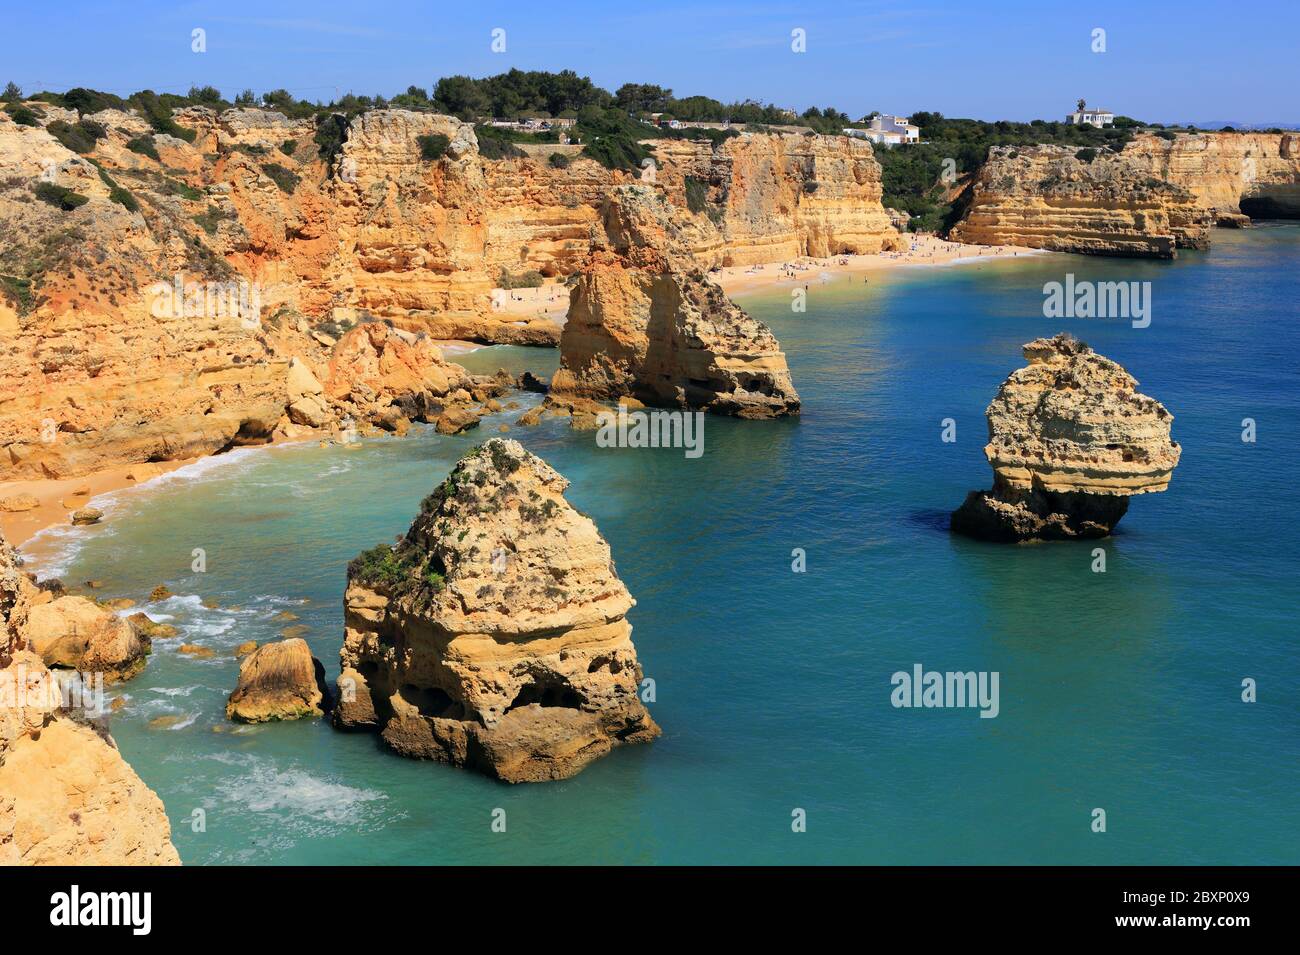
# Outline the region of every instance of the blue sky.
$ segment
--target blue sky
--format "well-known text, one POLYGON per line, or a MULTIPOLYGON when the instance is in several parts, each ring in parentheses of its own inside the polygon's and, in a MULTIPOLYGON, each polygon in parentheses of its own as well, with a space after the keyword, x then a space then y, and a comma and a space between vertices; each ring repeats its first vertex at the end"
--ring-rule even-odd
POLYGON ((1300 122, 1295 96, 1300 79, 1300 5, 1292 0, 1145 2, 874 2, 742 3, 665 0, 530 3, 295 0, 192 2, 61 0, 57 3, 6 3, 0 40, 0 83, 12 78, 28 91, 85 86, 124 94, 142 88, 183 93, 192 84, 217 86, 226 93, 284 87, 307 99, 331 99, 336 91, 390 95, 413 83, 430 88, 438 76, 461 73, 479 76, 510 69, 574 69, 610 90, 627 81, 659 83, 680 96, 701 93, 727 100, 749 97, 796 108, 833 105, 856 116, 873 109, 904 114, 923 109, 986 119, 1062 118, 1077 98, 1149 121, 1300 122), (192 29, 206 29, 207 53, 191 52, 192 29), (807 53, 791 52, 791 30, 806 30, 807 53), (491 30, 506 30, 506 53, 491 52, 491 30), (1105 29, 1106 52, 1092 53, 1092 32, 1105 29))

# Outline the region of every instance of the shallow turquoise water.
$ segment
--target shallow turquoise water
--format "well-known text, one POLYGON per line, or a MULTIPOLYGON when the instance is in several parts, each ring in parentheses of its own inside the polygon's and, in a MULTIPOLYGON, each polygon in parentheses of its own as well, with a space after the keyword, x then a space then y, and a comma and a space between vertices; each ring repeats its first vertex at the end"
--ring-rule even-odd
MULTIPOLYGON (((105 525, 41 537, 27 550, 70 582, 103 578, 106 594, 140 598, 161 581, 182 596, 145 608, 182 626, 183 637, 160 643, 111 728, 125 756, 164 800, 186 863, 1300 863, 1300 665, 1296 651, 1297 487, 1300 228, 1276 226, 1215 234, 1215 251, 1160 264, 1059 256, 898 272, 887 277, 813 285, 806 314, 791 313, 788 290, 741 297, 781 338, 806 408, 800 422, 707 421, 704 457, 688 461, 679 450, 608 450, 557 422, 510 431, 572 480, 570 499, 597 521, 638 604, 631 617, 639 656, 658 689, 652 712, 666 733, 655 744, 619 750, 570 781, 517 788, 385 753, 372 739, 307 722, 215 733, 238 668, 229 651, 242 641, 275 639, 277 611, 291 609, 333 679, 341 637, 344 564, 360 549, 404 531, 423 497, 463 452, 495 431, 495 421, 475 436, 368 440, 355 452, 311 446, 235 452, 111 500, 105 525), (1168 493, 1136 499, 1108 550, 1108 573, 1091 573, 1093 543, 1006 548, 951 538, 945 517, 969 489, 988 485, 983 410, 1028 339, 1069 329, 1127 367, 1172 413, 1184 455, 1168 493), (1072 271, 1080 278, 1152 281, 1153 325, 1042 318, 1042 284, 1072 271), (938 670, 998 670, 1001 715, 980 720, 974 710, 894 709, 889 676, 916 663, 938 670), (218 650, 212 661, 177 654, 182 638, 218 650), (1258 680, 1259 703, 1240 702, 1242 678, 1258 680), (184 719, 172 729, 148 729, 150 719, 171 713, 184 719), (1242 418, 1258 420, 1258 442, 1240 441, 1242 418), (1090 832, 1092 808, 1106 809, 1108 832, 1090 832), (791 549, 807 551, 807 573, 791 573, 791 549), (939 440, 944 417, 957 420, 957 443, 939 440), (194 547, 206 549, 207 573, 189 571, 194 547), (807 810, 807 832, 791 832, 793 809, 807 810), (496 807, 507 810, 507 832, 490 830, 496 807), (192 831, 193 810, 206 811, 206 832, 192 831)), ((553 371, 555 352, 492 348, 462 358, 476 370, 553 371)))

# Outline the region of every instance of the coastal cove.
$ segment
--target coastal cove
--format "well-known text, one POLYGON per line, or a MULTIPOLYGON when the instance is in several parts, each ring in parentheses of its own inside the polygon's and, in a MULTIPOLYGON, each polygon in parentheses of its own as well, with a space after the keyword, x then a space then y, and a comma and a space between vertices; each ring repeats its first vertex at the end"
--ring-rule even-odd
MULTIPOLYGON (((21 548, 40 575, 104 582, 95 595, 128 597, 181 634, 158 642, 143 674, 109 692, 127 700, 109 722, 123 756, 164 803, 185 864, 716 863, 1297 863, 1300 716, 1287 690, 1300 682, 1292 631, 1300 541, 1271 529, 1300 503, 1291 475, 1296 428, 1300 227, 1267 223, 1240 232, 1216 231, 1212 248, 1163 263, 1045 255, 810 280, 806 313, 791 312, 790 286, 764 282, 734 291, 736 301, 777 334, 803 401, 802 418, 757 422, 708 417, 701 458, 672 449, 608 448, 553 417, 530 429, 513 423, 539 396, 510 394, 522 407, 485 417, 477 430, 449 437, 417 425, 406 438, 362 438, 357 449, 308 443, 230 451, 95 502, 107 514, 102 526, 45 530, 21 548), (657 691, 649 709, 665 734, 652 745, 622 749, 562 783, 509 787, 445 766, 396 758, 369 736, 338 733, 321 721, 235 728, 222 711, 238 670, 234 647, 297 625, 332 680, 337 674, 346 563, 361 550, 405 531, 424 497, 463 454, 501 426, 570 480, 569 500, 596 522, 637 605, 629 615, 640 660, 657 691), (1029 340, 1067 330, 1122 364, 1171 410, 1184 457, 1167 493, 1143 496, 1106 548, 1108 572, 1091 572, 1093 542, 1000 548, 950 536, 947 515, 986 478, 984 409, 1029 340), (931 670, 1000 673, 999 715, 891 706, 891 675, 922 663, 931 670), (1079 281, 1151 281, 1151 324, 1043 317, 1043 286, 1070 273, 1079 281), (1241 679, 1259 681, 1259 703, 1241 702, 1241 679), (182 641, 212 648, 206 660, 176 652, 182 641), (1093 808, 1106 808, 1109 832, 1089 831, 1093 808), (1241 441, 1243 418, 1258 422, 1258 440, 1241 441), (206 573, 190 571, 194 547, 206 552, 206 573), (941 441, 942 419, 955 419, 957 441, 941 441), (794 810, 807 811, 807 832, 791 832, 794 810), (806 573, 791 572, 793 550, 806 552, 806 573), (144 603, 160 582, 177 596, 144 603), (492 831, 493 810, 506 810, 506 832, 492 831)), ((556 371, 555 350, 498 345, 446 356, 477 374, 556 371)))

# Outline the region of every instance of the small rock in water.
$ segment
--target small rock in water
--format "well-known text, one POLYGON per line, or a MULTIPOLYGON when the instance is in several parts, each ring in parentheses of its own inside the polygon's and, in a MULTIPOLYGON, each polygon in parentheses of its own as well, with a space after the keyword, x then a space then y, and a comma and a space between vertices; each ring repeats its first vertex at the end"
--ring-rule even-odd
POLYGON ((167 599, 175 594, 164 584, 160 584, 151 591, 149 598, 150 602, 156 602, 167 599))
POLYGON ((171 625, 154 621, 141 611, 127 617, 128 622, 134 626, 139 634, 150 639, 166 639, 174 637, 178 634, 178 630, 171 625))
POLYGON ((103 512, 97 508, 91 507, 84 507, 74 511, 71 517, 71 521, 73 525, 90 525, 95 524, 101 521, 103 516, 103 512))
POLYGON ((281 636, 287 639, 292 639, 301 637, 305 633, 309 632, 310 628, 306 625, 300 624, 297 624, 281 629, 281 636))
POLYGON ((178 646, 178 652, 200 658, 209 658, 214 655, 214 651, 210 648, 188 643, 178 646))
POLYGON ((156 717, 148 722, 148 728, 157 730, 170 728, 183 721, 183 716, 175 714, 169 714, 156 717))

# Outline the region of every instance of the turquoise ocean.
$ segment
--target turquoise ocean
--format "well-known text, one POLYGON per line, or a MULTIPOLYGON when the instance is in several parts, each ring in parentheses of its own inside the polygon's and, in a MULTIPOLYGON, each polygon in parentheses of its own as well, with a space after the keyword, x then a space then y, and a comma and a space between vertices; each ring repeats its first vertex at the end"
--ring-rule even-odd
MULTIPOLYGON (((511 787, 453 768, 395 757, 369 735, 339 734, 320 721, 237 728, 223 720, 239 642, 275 640, 290 610, 331 679, 337 674, 346 562, 360 550, 404 532, 421 501, 461 455, 522 413, 511 409, 468 435, 364 439, 358 451, 312 444, 230 452, 105 499, 102 526, 48 530, 24 548, 31 568, 75 585, 91 578, 182 632, 156 645, 144 674, 109 693, 128 698, 109 725, 125 757, 164 802, 186 864, 431 864, 551 863, 1186 864, 1300 863, 1300 633, 1297 629, 1300 402, 1300 226, 1265 224, 1247 231, 1216 231, 1213 250, 1164 263, 1037 255, 811 282, 806 313, 792 312, 789 286, 736 296, 780 338, 805 407, 800 421, 707 420, 704 456, 689 460, 680 449, 608 449, 557 419, 508 432, 571 479, 570 500, 595 519, 637 604, 630 617, 664 736, 650 745, 622 748, 569 781, 511 787), (1107 572, 1092 572, 1094 541, 1008 548, 951 537, 946 517, 970 489, 989 486, 984 409, 1029 340, 1066 330, 1122 364, 1171 411, 1183 455, 1168 492, 1137 498, 1106 549, 1107 572), (1082 279, 1151 282, 1152 324, 1044 318, 1042 285, 1070 272, 1082 279), (1001 712, 987 720, 972 709, 893 708, 891 675, 921 663, 927 670, 998 671, 1001 712), (215 649, 211 660, 177 653, 183 640, 215 649), (1257 681, 1258 702, 1242 702, 1242 680, 1257 681), (957 441, 941 441, 943 418, 956 421, 957 441), (194 548, 205 550, 207 572, 191 572, 194 548), (1106 810, 1106 833, 1092 832, 1093 809, 1106 810), (178 596, 147 604, 159 582, 178 596), (1242 441, 1244 418, 1256 421, 1256 441, 1242 441), (806 554, 806 572, 791 571, 795 548, 806 554), (496 808, 506 810, 506 832, 491 827, 496 808), (806 832, 791 831, 795 810, 806 813, 806 832)), ((554 371, 556 351, 492 347, 455 357, 477 371, 554 371)))

